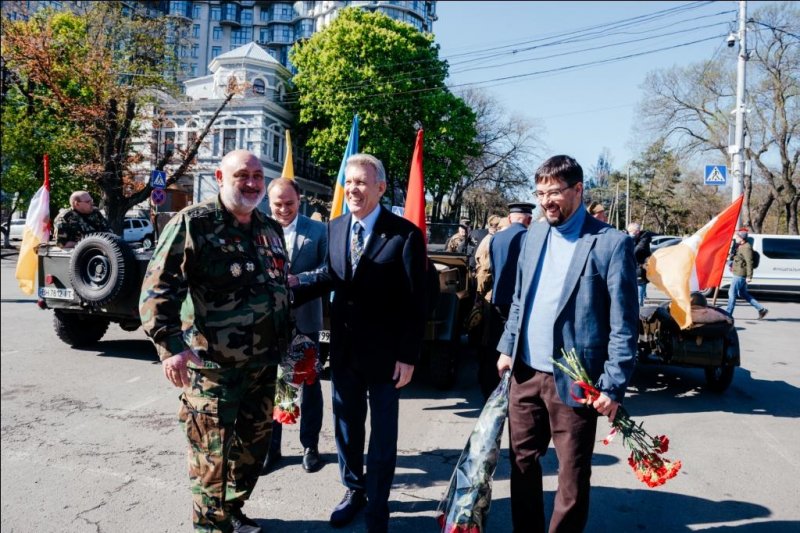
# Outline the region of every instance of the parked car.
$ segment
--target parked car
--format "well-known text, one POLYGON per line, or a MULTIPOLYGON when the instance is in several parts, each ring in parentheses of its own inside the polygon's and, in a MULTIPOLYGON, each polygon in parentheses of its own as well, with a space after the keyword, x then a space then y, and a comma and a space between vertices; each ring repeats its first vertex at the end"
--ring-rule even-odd
MULTIPOLYGON (((26 223, 25 219, 16 219, 10 221, 10 225, 9 240, 22 240, 24 231, 25 223, 26 223)), ((7 226, 3 223, 3 230, 5 231, 7 226)))
POLYGON ((682 237, 667 235, 661 235, 653 237, 651 240, 650 247, 651 252, 655 250, 676 244, 682 241, 682 237))
MULTIPOLYGON (((759 294, 790 296, 794 299, 800 300, 800 236, 795 235, 749 234, 748 239, 754 251, 759 253, 760 257, 759 266, 754 270, 752 281, 748 283, 748 291, 759 294)), ((727 292, 732 280, 732 273, 727 265, 720 286, 721 291, 727 292)))
POLYGON ((143 247, 147 249, 151 248, 154 243, 154 230, 150 220, 143 218, 127 218, 124 220, 123 233, 123 239, 127 242, 141 242, 143 247))

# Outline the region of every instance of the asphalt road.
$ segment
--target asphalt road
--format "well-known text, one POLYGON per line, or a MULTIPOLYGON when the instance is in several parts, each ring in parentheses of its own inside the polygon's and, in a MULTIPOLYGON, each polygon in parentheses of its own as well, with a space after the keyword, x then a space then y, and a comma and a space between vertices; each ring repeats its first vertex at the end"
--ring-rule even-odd
MULTIPOLYGON (((186 446, 177 424, 178 392, 164 379, 153 349, 141 331, 125 333, 115 325, 94 349, 73 350, 58 341, 52 328, 52 315, 19 292, 13 278, 14 256, 0 261, 2 286, 0 375, 2 379, 1 523, 2 532, 59 531, 69 532, 190 531, 190 501, 185 461, 186 446)), ((642 366, 635 375, 626 406, 652 433, 667 434, 673 443, 669 456, 683 460, 682 472, 662 488, 649 489, 635 479, 619 441, 595 449, 591 516, 587 530, 597 532, 643 531, 662 532, 703 530, 753 532, 800 531, 800 349, 800 304, 769 301, 769 318, 756 322, 754 308, 737 306, 736 315, 742 346, 742 367, 737 369, 731 389, 721 395, 705 391, 702 370, 642 366)), ((392 532, 435 531, 434 512, 482 405, 475 380, 475 357, 466 355, 455 388, 447 393, 435 390, 418 378, 404 391, 401 412, 398 467, 390 503, 392 532)), ((245 511, 271 532, 329 532, 327 517, 342 495, 333 440, 329 402, 330 382, 324 379, 325 417, 320 447, 326 466, 318 473, 306 474, 299 463, 301 450, 296 425, 284 431, 283 462, 270 475, 262 477, 245 511)), ((507 437, 503 438, 504 449, 495 479, 488 533, 510 531, 507 437)), ((557 463, 552 449, 544 462, 546 498, 552 503, 557 463)), ((607 424, 599 423, 598 440, 605 436, 607 424)), ((364 531, 357 524, 343 531, 364 531)))

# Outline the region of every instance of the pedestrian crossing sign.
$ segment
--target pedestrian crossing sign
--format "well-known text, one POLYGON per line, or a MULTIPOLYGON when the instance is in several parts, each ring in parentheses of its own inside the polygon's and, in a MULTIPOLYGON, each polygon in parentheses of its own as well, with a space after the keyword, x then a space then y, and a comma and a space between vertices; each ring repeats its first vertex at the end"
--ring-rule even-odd
POLYGON ((166 188, 166 172, 161 170, 153 170, 151 173, 151 178, 150 182, 151 186, 155 189, 162 189, 166 188))
POLYGON ((723 165, 705 165, 704 182, 705 185, 722 186, 726 185, 727 181, 727 166, 723 165))

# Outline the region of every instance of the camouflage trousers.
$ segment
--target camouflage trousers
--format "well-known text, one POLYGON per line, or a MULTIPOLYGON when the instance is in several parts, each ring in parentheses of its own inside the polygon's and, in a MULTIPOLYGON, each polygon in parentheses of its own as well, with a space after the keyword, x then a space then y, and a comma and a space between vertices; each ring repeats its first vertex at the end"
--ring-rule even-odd
POLYGON ((272 426, 272 416, 277 366, 271 365, 257 368, 214 368, 190 369, 191 386, 182 393, 179 419, 189 441, 188 466, 193 502, 193 522, 195 531, 210 532, 232 532, 230 511, 243 507, 255 486, 270 445, 272 426))

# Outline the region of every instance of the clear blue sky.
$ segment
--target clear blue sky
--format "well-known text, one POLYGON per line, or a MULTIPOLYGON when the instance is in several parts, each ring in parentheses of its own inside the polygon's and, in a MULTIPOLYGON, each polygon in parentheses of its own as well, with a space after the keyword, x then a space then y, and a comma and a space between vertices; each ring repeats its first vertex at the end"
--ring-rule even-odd
MULTIPOLYGON (((737 2, 729 0, 714 2, 611 1, 597 2, 437 2, 438 19, 433 27, 436 40, 441 46, 440 57, 451 62, 449 83, 456 92, 459 85, 530 73, 539 73, 510 80, 479 83, 472 86, 485 88, 511 113, 524 115, 543 127, 541 137, 546 145, 543 156, 565 153, 574 156, 587 171, 594 166, 603 147, 610 149, 613 168, 620 169, 638 154, 641 145, 635 138, 636 109, 643 96, 640 86, 650 70, 687 65, 722 54, 735 69, 737 48, 728 48, 725 43, 729 31, 736 28, 737 2), (667 50, 602 64, 597 62, 659 49, 667 50), (558 72, 542 72, 587 63, 591 65, 558 72), (677 46, 684 43, 702 41, 696 44, 677 46)), ((748 14, 752 13, 756 2, 749 2, 748 14)))

